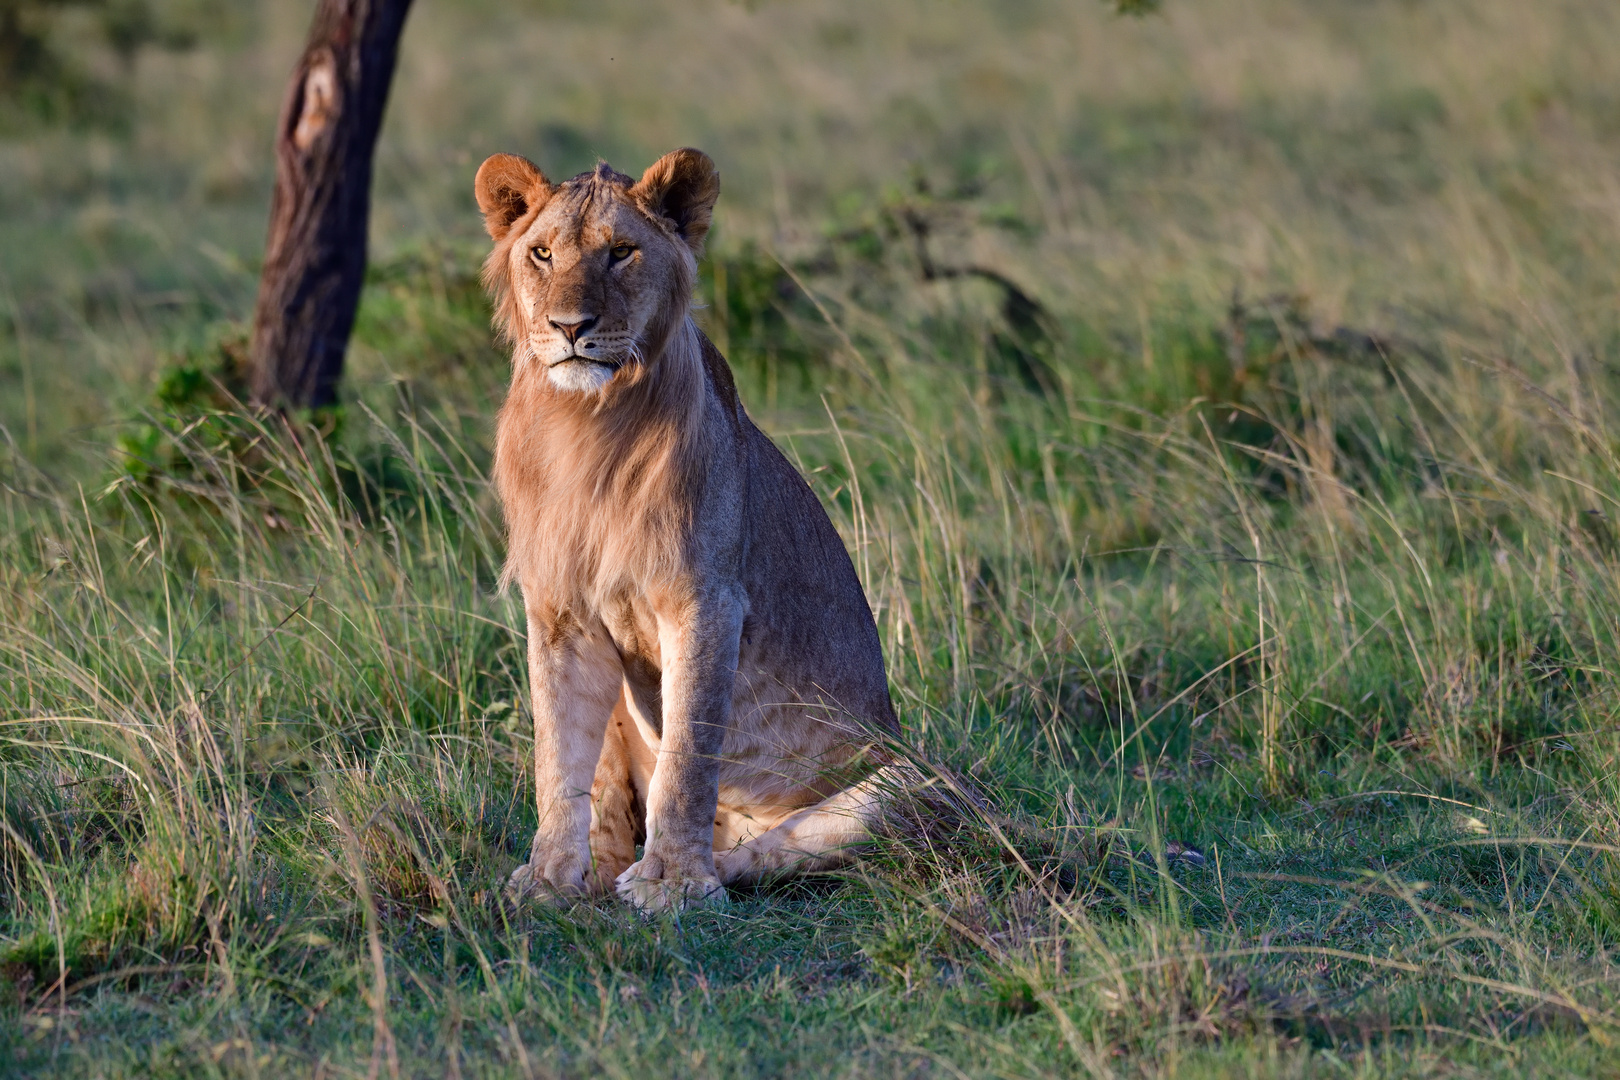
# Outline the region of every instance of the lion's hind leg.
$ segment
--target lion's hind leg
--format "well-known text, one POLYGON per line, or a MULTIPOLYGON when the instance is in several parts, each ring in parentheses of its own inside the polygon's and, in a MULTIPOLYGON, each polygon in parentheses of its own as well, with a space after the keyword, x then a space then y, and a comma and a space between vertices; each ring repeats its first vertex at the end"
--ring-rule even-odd
POLYGON ((716 853, 716 868, 723 885, 747 885, 796 874, 831 870, 848 861, 858 847, 869 842, 885 818, 887 808, 899 794, 914 787, 919 777, 913 767, 892 764, 878 770, 864 781, 842 790, 819 803, 792 814, 773 827, 716 853))
POLYGON ((629 740, 640 738, 622 692, 607 727, 591 791, 591 819, 589 837, 592 865, 589 880, 591 894, 596 895, 613 892, 615 879, 635 861, 635 847, 645 834, 645 801, 635 780, 636 759, 629 740))

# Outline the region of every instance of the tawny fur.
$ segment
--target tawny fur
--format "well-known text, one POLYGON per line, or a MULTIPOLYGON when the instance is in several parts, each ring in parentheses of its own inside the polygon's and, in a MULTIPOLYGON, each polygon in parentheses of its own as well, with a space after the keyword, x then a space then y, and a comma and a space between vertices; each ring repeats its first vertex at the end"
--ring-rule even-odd
POLYGON ((875 747, 898 732, 873 619, 847 553, 812 491, 743 411, 727 363, 689 318, 690 295, 720 182, 711 161, 697 150, 679 150, 659 159, 637 183, 605 166, 555 186, 523 158, 497 154, 482 165, 474 186, 494 244, 483 274, 496 306, 496 324, 513 346, 512 386, 497 421, 494 475, 509 531, 506 579, 520 585, 527 610, 540 822, 528 862, 513 874, 513 891, 563 897, 616 890, 640 908, 724 900, 721 885, 837 865, 865 836, 898 772, 875 747))

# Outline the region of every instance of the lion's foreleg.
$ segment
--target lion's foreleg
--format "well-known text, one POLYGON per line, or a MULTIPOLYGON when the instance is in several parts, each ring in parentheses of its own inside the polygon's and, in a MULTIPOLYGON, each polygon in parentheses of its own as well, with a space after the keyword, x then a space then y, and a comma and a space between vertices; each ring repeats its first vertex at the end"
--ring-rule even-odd
POLYGON ((622 673, 616 650, 601 627, 581 628, 538 618, 531 612, 528 626, 530 671, 535 729, 536 786, 539 822, 528 862, 512 874, 511 888, 516 894, 541 893, 564 899, 591 891, 590 863, 591 790, 607 724, 620 692, 622 673))
POLYGON ((720 760, 729 723, 742 619, 741 604, 729 600, 696 605, 687 619, 660 619, 662 726, 660 746, 647 795, 647 836, 642 859, 618 878, 618 893, 645 911, 695 903, 724 903, 725 896, 715 869, 713 846, 720 760))

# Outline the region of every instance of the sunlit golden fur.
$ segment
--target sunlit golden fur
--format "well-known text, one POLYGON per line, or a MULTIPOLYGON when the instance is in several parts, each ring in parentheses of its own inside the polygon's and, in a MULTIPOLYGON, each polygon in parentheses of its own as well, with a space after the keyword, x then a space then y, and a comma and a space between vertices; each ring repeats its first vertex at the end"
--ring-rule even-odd
POLYGON ((521 585, 528 618, 540 823, 528 863, 513 874, 514 891, 563 897, 613 888, 640 907, 724 900, 721 885, 837 864, 863 838, 896 774, 872 744, 897 731, 875 626, 847 554, 812 492, 743 412, 728 366, 689 318, 690 295, 720 182, 710 159, 696 150, 678 150, 659 160, 636 182, 604 165, 556 186, 524 159, 497 154, 482 165, 474 186, 495 245, 484 267, 499 329, 513 345, 513 383, 497 422, 494 475, 509 529, 506 580, 521 585))

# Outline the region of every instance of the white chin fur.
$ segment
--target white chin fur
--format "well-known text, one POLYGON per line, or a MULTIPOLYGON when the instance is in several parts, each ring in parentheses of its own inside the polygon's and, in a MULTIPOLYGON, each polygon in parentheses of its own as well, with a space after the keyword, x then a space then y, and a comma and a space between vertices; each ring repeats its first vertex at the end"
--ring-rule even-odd
POLYGON ((603 365, 580 360, 559 363, 547 368, 548 375, 553 385, 560 390, 572 392, 596 392, 610 381, 615 370, 603 365))

